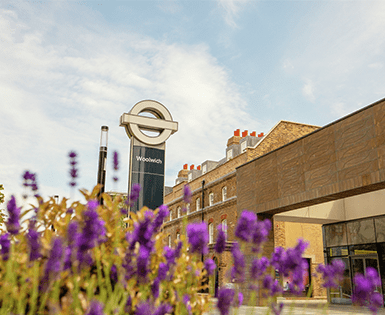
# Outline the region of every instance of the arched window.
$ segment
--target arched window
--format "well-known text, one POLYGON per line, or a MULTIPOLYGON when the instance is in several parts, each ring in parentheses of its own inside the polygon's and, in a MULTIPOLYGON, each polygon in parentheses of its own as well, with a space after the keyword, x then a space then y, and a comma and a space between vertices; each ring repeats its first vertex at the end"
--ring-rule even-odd
POLYGON ((196 201, 196 211, 200 210, 201 208, 200 202, 200 198, 197 198, 196 201))
POLYGON ((222 227, 222 232, 223 230, 226 236, 226 240, 227 238, 227 219, 223 219, 221 223, 222 227))
POLYGON ((209 206, 212 206, 214 203, 214 194, 212 191, 209 195, 209 206))
POLYGON ((225 201, 227 198, 227 188, 225 185, 222 189, 222 201, 225 201))
POLYGON ((181 233, 177 232, 176 237, 179 242, 180 239, 180 234, 181 233))
POLYGON ((168 235, 168 246, 171 247, 171 235, 168 235))
POLYGON ((190 203, 187 203, 186 206, 186 213, 189 214, 190 212, 190 203))
POLYGON ((181 207, 178 207, 177 210, 177 217, 180 218, 181 216, 181 207))
POLYGON ((172 211, 170 208, 169 216, 170 222, 172 219, 172 211))
POLYGON ((212 244, 214 241, 214 227, 213 223, 210 223, 208 227, 209 229, 209 244, 212 244))

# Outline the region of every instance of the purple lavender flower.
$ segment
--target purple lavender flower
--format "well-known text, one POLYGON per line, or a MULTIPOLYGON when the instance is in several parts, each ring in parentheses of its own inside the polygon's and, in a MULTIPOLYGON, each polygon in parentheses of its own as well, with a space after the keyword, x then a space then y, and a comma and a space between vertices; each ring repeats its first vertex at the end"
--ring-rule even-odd
POLYGON ((207 271, 207 275, 210 276, 213 274, 216 267, 216 265, 214 261, 210 258, 209 258, 204 261, 204 267, 206 270, 207 271))
POLYGON ((159 278, 155 278, 155 279, 151 286, 151 291, 154 298, 157 299, 159 296, 159 288, 160 282, 159 278))
POLYGON ((29 228, 27 236, 27 240, 30 250, 29 260, 31 261, 31 262, 36 260, 41 257, 40 250, 40 245, 41 247, 39 236, 40 236, 38 232, 36 231, 35 226, 35 221, 30 221, 29 228))
POLYGON ((137 274, 139 281, 144 282, 147 280, 147 276, 149 272, 150 257, 150 253, 148 249, 146 247, 142 246, 141 245, 137 258, 137 274))
POLYGON ((265 276, 262 282, 262 286, 263 288, 268 290, 270 295, 273 296, 274 296, 283 292, 282 288, 279 283, 278 280, 274 280, 271 275, 269 275, 269 274, 265 276))
POLYGON ((186 202, 186 204, 191 202, 191 198, 192 194, 189 186, 185 184, 183 192, 183 199, 185 204, 186 202))
POLYGON ((218 234, 214 249, 217 253, 221 253, 225 250, 226 244, 226 235, 224 231, 223 230, 222 224, 221 224, 217 226, 218 234))
POLYGON ((8 233, 5 234, 0 236, 0 239, 1 253, 3 261, 7 261, 9 258, 10 247, 11 245, 9 237, 10 234, 8 233))
POLYGON ((162 303, 156 310, 154 313, 154 315, 164 315, 172 312, 173 309, 172 308, 169 304, 165 303, 162 303))
POLYGON ((117 266, 114 264, 113 264, 110 271, 110 279, 112 283, 117 283, 118 281, 118 273, 117 266))
POLYGON ((158 213, 154 220, 152 225, 154 230, 154 232, 158 232, 163 223, 164 219, 169 216, 169 210, 167 206, 168 205, 161 205, 158 209, 158 213))
POLYGON ((162 262, 159 265, 158 274, 158 278, 161 282, 162 281, 165 279, 166 279, 167 273, 169 269, 169 266, 166 264, 162 262))
POLYGON ((8 232, 11 234, 15 235, 19 233, 20 227, 19 219, 20 215, 20 210, 21 209, 16 206, 16 201, 14 196, 11 196, 11 198, 8 203, 7 205, 7 209, 9 214, 9 216, 8 220, 6 224, 8 232))
POLYGON ((119 168, 119 159, 118 152, 116 151, 114 151, 113 156, 113 167, 116 172, 119 168))
POLYGON ((263 256, 259 259, 254 259, 251 264, 251 278, 256 280, 260 278, 264 273, 269 265, 269 260, 268 258, 263 256))
POLYGON ((94 300, 90 303, 90 306, 88 312, 87 311, 86 315, 102 315, 104 314, 103 309, 104 307, 102 302, 94 300))
POLYGON ((143 302, 137 305, 136 308, 135 315, 146 315, 153 314, 153 310, 154 308, 152 304, 150 302, 146 301, 147 302, 143 302))
POLYGON ((191 246, 191 249, 190 247, 192 253, 207 254, 208 252, 208 231, 206 223, 202 222, 203 223, 192 223, 187 225, 187 232, 188 240, 191 246))
POLYGON ((132 307, 132 299, 130 295, 129 295, 126 302, 125 307, 124 309, 125 313, 131 313, 132 307))
POLYGON ((52 245, 49 257, 46 263, 45 268, 44 275, 41 281, 40 285, 40 289, 44 292, 48 289, 50 282, 56 279, 60 272, 62 268, 62 262, 64 254, 64 249, 62 240, 59 236, 52 241, 52 245))
POLYGON ((68 245, 65 251, 65 255, 64 270, 69 269, 71 269, 74 257, 73 257, 76 251, 78 243, 79 236, 78 229, 78 222, 76 221, 71 221, 68 226, 66 237, 68 245))
POLYGON ((231 251, 233 256, 234 265, 231 270, 231 276, 232 278, 237 280, 238 281, 242 281, 244 280, 245 272, 245 260, 238 243, 234 243, 231 251))
POLYGON ((343 278, 343 274, 345 270, 345 265, 342 260, 337 259, 339 260, 333 260, 330 265, 325 265, 321 264, 317 266, 316 271, 322 274, 322 277, 324 281, 323 286, 326 288, 338 288, 338 284, 343 278))
POLYGON ((234 289, 224 288, 219 290, 218 295, 217 307, 219 310, 221 315, 228 315, 230 310, 230 308, 233 302, 234 296, 234 289))
MULTIPOLYGON (((119 163, 118 152, 116 151, 114 151, 113 156, 113 167, 115 172, 117 172, 119 169, 119 163)), ((118 177, 116 175, 113 177, 113 181, 116 182, 118 181, 118 177)))
POLYGON ((71 179, 70 183, 68 184, 72 187, 76 186, 76 179, 78 176, 78 169, 75 167, 77 163, 76 159, 77 155, 76 152, 72 151, 68 154, 68 155, 70 159, 70 168, 69 172, 71 179))
POLYGON ((88 202, 88 210, 84 211, 83 216, 85 223, 82 233, 79 236, 77 240, 78 244, 78 259, 81 264, 83 263, 90 264, 92 261, 88 252, 88 251, 94 247, 99 243, 105 242, 106 229, 105 228, 105 222, 99 218, 96 209, 98 205, 98 201, 92 200, 88 202))
POLYGON ((366 267, 366 276, 360 274, 356 274, 353 281, 354 283, 354 288, 352 298, 353 303, 357 303, 361 306, 368 306, 371 311, 376 314, 379 307, 383 306, 383 299, 382 295, 375 291, 377 286, 381 286, 381 280, 377 272, 377 270, 371 267, 366 267))
MULTIPOLYGON (((36 180, 36 174, 32 173, 28 171, 25 171, 25 172, 22 177, 23 177, 24 181, 23 186, 27 187, 31 187, 31 190, 34 192, 38 190, 38 188, 36 180)), ((25 199, 27 196, 26 194, 25 199)))
POLYGON ((238 306, 241 306, 243 302, 244 297, 242 293, 240 291, 238 294, 238 306))
POLYGON ((246 210, 244 210, 241 214, 240 218, 239 218, 235 232, 235 236, 246 242, 248 242, 252 240, 253 235, 257 218, 256 214, 250 211, 246 210))
POLYGON ((126 204, 132 207, 136 201, 139 197, 140 192, 141 188, 142 187, 138 184, 133 184, 132 188, 131 186, 131 191, 128 198, 127 197, 126 204))
POLYGON ((154 227, 152 224, 152 217, 151 219, 152 212, 149 212, 145 214, 145 218, 141 221, 134 224, 134 230, 131 236, 132 237, 131 244, 130 248, 133 249, 137 241, 140 245, 144 246, 150 251, 152 250, 154 243, 154 241, 152 237, 154 234, 154 227))
POLYGON ((268 218, 263 221, 258 221, 258 219, 255 223, 254 230, 252 236, 253 247, 252 250, 254 252, 260 252, 262 244, 266 242, 268 240, 268 236, 270 232, 271 228, 271 222, 268 218))

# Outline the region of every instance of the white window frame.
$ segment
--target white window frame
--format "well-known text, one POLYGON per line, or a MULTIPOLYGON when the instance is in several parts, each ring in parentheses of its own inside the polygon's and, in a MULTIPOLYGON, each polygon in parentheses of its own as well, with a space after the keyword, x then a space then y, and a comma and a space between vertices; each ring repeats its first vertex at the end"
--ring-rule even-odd
POLYGON ((171 247, 171 235, 168 235, 168 246, 171 247))
POLYGON ((226 155, 227 161, 233 158, 233 150, 231 149, 229 150, 228 150, 226 155))
POLYGON ((206 164, 202 166, 202 174, 205 174, 207 171, 207 164, 206 164))
POLYGON ((209 228, 209 244, 212 244, 214 241, 214 225, 213 223, 209 223, 208 230, 209 228))
POLYGON ((212 206, 214 203, 214 193, 212 192, 210 193, 209 194, 209 206, 212 206))
POLYGON ((181 216, 181 207, 178 207, 177 210, 177 217, 180 218, 181 216))
POLYGON ((241 143, 241 152, 244 152, 246 150, 247 146, 247 140, 241 143))
POLYGON ((177 232, 176 237, 179 242, 180 239, 180 234, 181 233, 177 232))
POLYGON ((192 173, 189 173, 188 176, 188 182, 192 181, 192 173))
POLYGON ((227 186, 224 186, 222 189, 222 201, 228 200, 227 199, 227 186))
POLYGON ((190 203, 187 203, 186 206, 186 213, 187 215, 190 214, 190 203))
POLYGON ((196 211, 198 211, 202 208, 201 207, 200 201, 201 203, 199 196, 196 200, 196 211))
POLYGON ((172 220, 172 211, 170 208, 169 219, 171 222, 172 220))
POLYGON ((222 231, 225 232, 226 238, 227 240, 227 230, 228 228, 227 223, 227 219, 223 219, 221 223, 222 227, 222 231))

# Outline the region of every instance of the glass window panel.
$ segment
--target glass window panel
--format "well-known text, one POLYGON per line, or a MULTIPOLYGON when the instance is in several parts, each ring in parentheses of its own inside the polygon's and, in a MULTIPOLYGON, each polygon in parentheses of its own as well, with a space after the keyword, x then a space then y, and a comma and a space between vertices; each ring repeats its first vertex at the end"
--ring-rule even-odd
POLYGON ((327 247, 332 246, 336 246, 347 245, 346 234, 346 224, 344 223, 339 223, 341 224, 337 224, 329 225, 325 226, 325 235, 326 245, 327 247))
POLYGON ((348 240, 349 244, 357 244, 374 243, 375 241, 374 228, 374 224, 373 219, 366 219, 364 220, 359 220, 347 223, 348 240))
POLYGON ((379 217, 381 218, 376 218, 375 221, 376 232, 377 242, 385 242, 385 217, 379 217))
POLYGON ((375 244, 371 244, 369 245, 363 245, 349 246, 349 249, 350 255, 370 255, 377 254, 377 248, 375 244))
POLYGON ((333 247, 329 249, 330 257, 343 256, 347 256, 348 254, 348 250, 347 246, 343 247, 333 247))

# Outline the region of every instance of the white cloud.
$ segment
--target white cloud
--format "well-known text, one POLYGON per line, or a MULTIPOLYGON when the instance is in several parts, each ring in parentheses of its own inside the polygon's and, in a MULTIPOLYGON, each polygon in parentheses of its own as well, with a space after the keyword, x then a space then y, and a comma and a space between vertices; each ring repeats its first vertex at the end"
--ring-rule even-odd
POLYGON ((223 10, 224 18, 225 22, 231 27, 233 28, 237 28, 238 26, 236 22, 237 17, 238 18, 239 14, 243 9, 244 5, 250 0, 217 0, 219 7, 223 10))
POLYGON ((316 86, 317 104, 328 109, 333 116, 338 112, 351 112, 360 108, 360 104, 368 104, 384 97, 385 93, 384 85, 385 75, 384 71, 372 71, 381 68, 385 61, 385 38, 382 31, 385 27, 385 1, 356 1, 352 7, 351 2, 337 1, 319 3, 302 19, 297 22, 296 28, 292 32, 291 43, 286 49, 284 60, 289 60, 296 66, 290 72, 291 77, 302 78, 310 78, 302 87, 302 91, 309 101, 315 101, 315 88, 316 86), (341 100, 345 106, 335 105, 336 99, 341 100))
POLYGON ((307 79, 305 84, 304 85, 302 89, 302 92, 306 99, 307 99, 312 102, 316 101, 315 100, 314 91, 314 85, 312 81, 308 79, 307 79))
MULTIPOLYGON (((240 95, 237 87, 231 82, 227 73, 210 54, 206 45, 187 46, 167 44, 138 34, 119 32, 106 26, 102 19, 84 6, 77 6, 75 15, 73 4, 53 2, 40 10, 24 2, 19 2, 15 9, 0 9, 0 85, 2 92, 0 96, 1 111, 0 120, 0 147, 4 148, 0 162, 0 182, 4 184, 7 194, 20 191, 21 174, 26 168, 37 173, 43 195, 69 194, 68 160, 67 153, 71 150, 78 151, 80 172, 79 186, 91 189, 96 180, 100 125, 109 125, 109 152, 117 149, 121 155, 120 183, 116 188, 124 192, 127 186, 128 140, 123 128, 118 126, 120 115, 142 99, 156 99, 170 109, 174 119, 179 122, 180 130, 167 142, 166 184, 172 184, 178 171, 184 163, 199 164, 207 159, 219 159, 223 157, 227 138, 231 136, 233 130, 239 127, 252 128, 257 124, 245 113, 245 102, 240 95), (87 28, 77 22, 76 15, 84 17, 87 23, 87 28)), ((112 189, 110 158, 107 185, 107 190, 112 189)))

